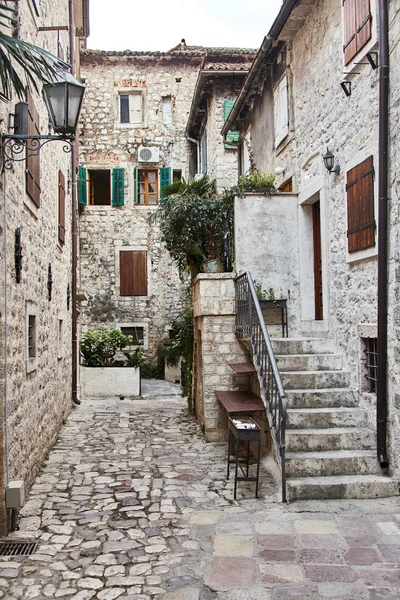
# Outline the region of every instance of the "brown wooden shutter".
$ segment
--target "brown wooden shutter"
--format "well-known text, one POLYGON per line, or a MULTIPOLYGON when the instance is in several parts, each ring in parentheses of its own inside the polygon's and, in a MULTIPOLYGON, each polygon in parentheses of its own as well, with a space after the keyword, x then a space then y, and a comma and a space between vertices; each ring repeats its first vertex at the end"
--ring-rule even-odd
POLYGON ((343 0, 344 35, 344 43, 343 47, 345 63, 347 65, 356 54, 357 52, 356 18, 356 0, 343 0))
POLYGON ((61 243, 65 243, 65 177, 62 171, 59 169, 58 186, 58 238, 61 243))
POLYGON ((360 228, 359 237, 359 250, 365 249, 375 245, 375 229, 376 225, 374 215, 374 176, 373 157, 371 156, 362 163, 360 165, 360 192, 359 196, 360 208, 360 220, 359 224, 360 228))
POLYGON ((120 251, 120 296, 147 296, 147 251, 120 251))
MULTIPOLYGON (((40 205, 40 154, 36 155, 30 156, 26 159, 26 191, 38 208, 40 205)), ((39 115, 34 104, 33 99, 28 89, 27 88, 28 116, 28 135, 40 135, 40 130, 39 115)))
POLYGON ((348 226, 347 234, 348 240, 348 251, 349 253, 365 249, 375 245, 374 193, 374 177, 373 158, 372 156, 367 159, 352 169, 347 174, 347 204, 348 226))
POLYGON ((371 37, 372 33, 372 17, 370 9, 370 0, 357 0, 356 7, 356 24, 357 46, 357 52, 361 50, 364 47, 371 37))
POLYGON ((371 37, 372 33, 372 17, 370 9, 370 0, 343 0, 344 36, 344 44, 343 48, 345 60, 346 66, 366 44, 371 37))

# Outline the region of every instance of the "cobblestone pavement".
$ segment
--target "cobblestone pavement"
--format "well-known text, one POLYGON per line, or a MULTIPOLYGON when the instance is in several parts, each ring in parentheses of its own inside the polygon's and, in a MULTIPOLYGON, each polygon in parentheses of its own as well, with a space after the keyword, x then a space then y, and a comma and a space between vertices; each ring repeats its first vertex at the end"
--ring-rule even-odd
POLYGON ((238 501, 233 501, 233 483, 226 481, 226 444, 207 443, 193 418, 187 413, 185 401, 176 395, 149 397, 124 401, 116 398, 87 400, 70 415, 21 512, 20 530, 10 536, 19 539, 31 538, 40 541, 37 551, 29 557, 0 558, 0 597, 5 599, 140 600, 213 600, 346 599, 394 600, 400 598, 400 511, 398 499, 365 501, 308 502, 284 506, 278 502, 278 494, 273 481, 266 473, 262 474, 260 499, 254 500, 254 484, 239 484, 238 501))

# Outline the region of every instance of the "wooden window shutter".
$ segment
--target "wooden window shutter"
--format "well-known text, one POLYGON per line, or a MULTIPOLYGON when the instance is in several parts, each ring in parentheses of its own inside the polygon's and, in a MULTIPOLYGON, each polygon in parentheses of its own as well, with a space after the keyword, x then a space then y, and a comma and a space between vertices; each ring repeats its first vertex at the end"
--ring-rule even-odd
POLYGON ((124 168, 114 168, 112 171, 112 206, 124 206, 124 168))
MULTIPOLYGON (((26 160, 26 191, 37 207, 41 206, 40 205, 40 154, 29 156, 26 160)), ((27 95, 28 109, 28 135, 40 135, 40 130, 39 115, 37 111, 32 97, 28 88, 26 91, 27 95)))
POLYGON ((371 37, 372 33, 372 17, 370 9, 370 0, 358 0, 356 6, 356 24, 357 46, 357 52, 361 50, 364 47, 371 37))
MULTIPOLYGON (((237 146, 229 144, 229 142, 239 142, 240 138, 239 132, 233 131, 228 131, 226 138, 226 142, 223 147, 230 150, 232 149, 236 150, 237 146)), ((224 124, 228 118, 231 111, 236 100, 225 100, 224 103, 224 124)))
POLYGON ((348 225, 347 235, 348 239, 348 252, 350 253, 366 249, 375 245, 375 229, 376 225, 374 215, 374 177, 373 158, 372 156, 367 159, 352 169, 347 174, 347 203, 348 225))
POLYGON ((289 133, 288 104, 288 80, 286 75, 278 85, 274 93, 275 130, 275 147, 277 147, 289 133))
POLYGON ((120 251, 120 296, 147 296, 147 251, 120 251))
POLYGON ((160 168, 159 175, 160 175, 159 180, 160 178, 160 198, 163 198, 163 188, 171 183, 171 168, 169 167, 163 167, 165 168, 160 168))
POLYGON ((372 33, 372 17, 370 9, 370 0, 343 0, 344 36, 344 43, 343 48, 345 65, 348 65, 360 50, 364 47, 371 37, 372 33))
POLYGON ((79 204, 83 206, 87 206, 87 171, 85 167, 79 165, 78 178, 78 186, 79 204))
POLYGON ((134 203, 138 205, 140 197, 139 192, 139 167, 137 166, 135 167, 134 176, 134 203))
POLYGON ((61 243, 65 243, 65 177, 62 171, 59 169, 58 184, 58 238, 61 243))

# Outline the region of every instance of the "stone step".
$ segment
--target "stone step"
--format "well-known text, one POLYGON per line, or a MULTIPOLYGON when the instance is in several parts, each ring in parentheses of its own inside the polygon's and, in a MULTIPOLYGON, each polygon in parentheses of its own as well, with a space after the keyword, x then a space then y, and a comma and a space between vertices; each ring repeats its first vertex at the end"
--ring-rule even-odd
POLYGON ((312 408, 288 409, 287 425, 287 429, 307 429, 305 428, 319 429, 337 427, 365 427, 367 423, 367 413, 364 409, 352 407, 353 408, 312 408))
POLYGON ((285 390, 292 389, 304 389, 335 388, 347 388, 350 384, 350 373, 346 371, 293 371, 289 372, 282 372, 280 373, 283 386, 285 390))
POLYGON ((281 372, 296 371, 328 371, 332 370, 336 371, 342 369, 342 357, 337 354, 300 354, 298 355, 275 355, 280 373, 281 372))
POLYGON ((364 450, 373 449, 375 440, 372 430, 365 428, 329 428, 325 429, 300 429, 286 430, 286 448, 288 452, 310 452, 336 450, 364 450))
POLYGON ((323 354, 334 353, 335 350, 334 341, 327 338, 274 338, 272 341, 273 350, 275 355, 286 355, 291 354, 295 355, 302 354, 323 354))
POLYGON ((347 476, 313 477, 290 479, 287 482, 288 495, 289 501, 313 499, 354 499, 381 498, 395 496, 399 496, 399 481, 383 475, 349 475, 347 476))
POLYGON ((298 389, 286 390, 288 408, 298 409, 303 408, 317 408, 340 407, 354 407, 358 406, 358 393, 354 390, 347 388, 330 388, 328 389, 298 389))
POLYGON ((295 478, 302 477, 314 477, 344 475, 355 475, 378 474, 379 468, 375 450, 361 450, 357 451, 342 450, 338 451, 286 453, 286 471, 287 477, 295 478))

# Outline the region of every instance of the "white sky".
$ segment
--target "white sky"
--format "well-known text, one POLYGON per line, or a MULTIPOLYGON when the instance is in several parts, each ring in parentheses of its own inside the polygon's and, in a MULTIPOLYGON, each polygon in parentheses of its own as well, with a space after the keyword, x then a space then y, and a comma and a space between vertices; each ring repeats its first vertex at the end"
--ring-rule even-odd
POLYGON ((282 5, 282 0, 140 0, 90 0, 90 36, 88 40, 88 47, 93 49, 110 50, 153 50, 167 51, 178 44, 183 37, 188 45, 198 45, 212 47, 228 47, 259 48, 264 37, 268 32, 282 5))

